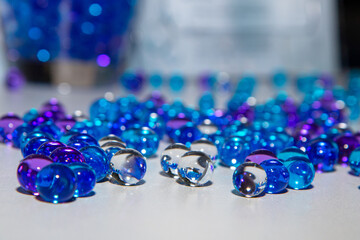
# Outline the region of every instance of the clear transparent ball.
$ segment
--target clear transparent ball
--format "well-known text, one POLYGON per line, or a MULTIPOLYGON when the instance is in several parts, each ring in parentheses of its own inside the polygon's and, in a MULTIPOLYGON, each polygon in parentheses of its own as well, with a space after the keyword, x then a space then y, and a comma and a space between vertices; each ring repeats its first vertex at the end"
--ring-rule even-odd
POLYGON ((181 180, 186 184, 190 186, 202 186, 207 184, 211 181, 214 170, 214 166, 212 161, 208 155, 202 152, 198 151, 189 151, 182 156, 178 164, 178 173, 181 180))
POLYGON ((210 157, 214 162, 218 155, 218 151, 216 146, 210 141, 206 139, 195 140, 191 145, 191 150, 194 151, 198 151, 203 152, 210 156, 210 157))
POLYGON ((254 197, 260 195, 265 189, 267 182, 267 175, 265 170, 258 164, 250 162, 246 162, 237 167, 233 175, 233 184, 235 188, 240 194, 241 196, 248 197, 254 197))
POLYGON ((175 143, 168 146, 163 152, 161 158, 161 166, 164 172, 169 176, 177 178, 178 176, 178 164, 181 158, 186 152, 190 151, 190 149, 183 144, 179 143, 175 143))

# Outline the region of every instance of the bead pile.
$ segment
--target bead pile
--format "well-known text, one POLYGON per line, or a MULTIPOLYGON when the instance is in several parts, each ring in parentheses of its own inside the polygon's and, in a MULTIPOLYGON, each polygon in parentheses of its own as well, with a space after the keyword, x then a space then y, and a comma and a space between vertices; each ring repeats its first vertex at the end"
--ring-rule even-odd
MULTIPOLYGON (((0 119, 0 131, 1 141, 21 149, 24 158, 18 168, 18 179, 22 188, 35 195, 39 195, 46 201, 55 203, 70 201, 74 197, 89 196, 96 183, 108 180, 112 183, 124 185, 140 185, 145 175, 147 166, 146 159, 157 155, 160 140, 171 143, 161 154, 160 161, 164 174, 177 178, 179 182, 189 186, 210 186, 212 174, 219 167, 227 167, 233 169, 233 184, 238 194, 245 197, 254 197, 269 193, 279 193, 286 192, 286 188, 297 189, 310 189, 316 172, 332 172, 336 164, 350 166, 354 175, 360 175, 360 153, 359 133, 354 134, 346 122, 348 117, 346 107, 351 108, 338 94, 338 88, 321 78, 309 83, 305 81, 307 89, 303 102, 299 105, 284 92, 262 104, 256 104, 251 95, 255 84, 254 79, 244 78, 239 82, 233 97, 228 101, 227 110, 215 109, 212 94, 200 97, 199 109, 190 108, 178 100, 169 105, 159 93, 153 94, 146 101, 140 102, 132 95, 112 100, 101 98, 93 102, 90 107, 90 118, 79 112, 67 116, 63 106, 53 98, 38 110, 31 109, 21 118, 11 112, 0 119)), ((354 96, 354 88, 345 93, 344 97, 354 96)))

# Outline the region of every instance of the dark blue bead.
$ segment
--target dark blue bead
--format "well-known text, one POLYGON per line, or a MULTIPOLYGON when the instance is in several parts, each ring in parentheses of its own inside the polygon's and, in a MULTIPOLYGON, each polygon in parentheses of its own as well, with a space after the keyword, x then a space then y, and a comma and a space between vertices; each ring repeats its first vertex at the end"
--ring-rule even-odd
POLYGON ((71 137, 68 141, 69 142, 78 141, 82 141, 88 143, 89 145, 98 146, 99 146, 98 141, 92 136, 88 134, 82 133, 75 135, 71 137))
POLYGON ((22 124, 13 131, 12 136, 13 146, 17 148, 20 148, 21 146, 21 139, 25 137, 31 132, 33 131, 33 127, 30 126, 26 124, 22 124))
POLYGON ((34 131, 38 131, 43 132, 48 134, 54 139, 60 139, 62 133, 59 127, 57 127, 53 121, 47 121, 43 123, 35 128, 34 131))
POLYGON ((250 146, 249 143, 243 141, 240 137, 236 136, 234 136, 225 140, 224 144, 220 152, 220 159, 222 164, 229 167, 237 167, 241 164, 244 163, 246 156, 248 156, 251 152, 250 146))
POLYGON ((267 184, 265 190, 265 192, 270 193, 277 193, 282 191, 287 187, 289 180, 290 176, 288 171, 286 167, 279 161, 275 159, 269 159, 271 160, 266 160, 261 163, 260 166, 262 166, 266 172, 267 176, 267 184))
POLYGON ((72 163, 68 165, 67 165, 75 174, 77 178, 77 187, 74 194, 75 197, 81 197, 85 196, 91 192, 94 187, 96 183, 96 174, 94 170, 87 164, 83 163, 72 163))
POLYGON ((175 134, 176 138, 174 139, 176 143, 177 142, 184 144, 189 147, 193 141, 200 139, 202 135, 201 133, 196 126, 196 125, 190 122, 180 128, 181 129, 176 130, 175 134))
POLYGON ((72 140, 74 141, 70 141, 66 144, 70 147, 72 147, 78 150, 79 150, 84 147, 89 146, 90 146, 90 144, 84 141, 78 140, 72 140))
POLYGON ((39 194, 44 200, 49 202, 56 203, 65 202, 73 198, 73 196, 77 187, 77 181, 76 177, 74 173, 70 168, 65 165, 61 164, 54 163, 44 167, 37 175, 36 188, 39 194))
POLYGON ((307 153, 310 160, 313 164, 313 165, 317 166, 320 171, 332 171, 337 159, 339 152, 338 147, 336 143, 329 139, 319 138, 318 138, 309 142, 309 144, 307 148, 307 153))
POLYGON ((96 174, 96 178, 97 182, 98 182, 104 179, 107 175, 109 171, 109 164, 108 160, 107 155, 100 147, 96 146, 89 146, 82 148, 80 151, 83 155, 85 159, 85 163, 86 163, 91 167, 92 167, 96 174))
POLYGON ((52 139, 47 137, 41 136, 42 137, 37 137, 33 138, 29 141, 28 142, 25 146, 25 147, 21 149, 23 157, 30 156, 28 155, 35 154, 40 146, 44 143, 52 140, 52 139))
POLYGON ((49 141, 44 143, 37 149, 36 155, 37 154, 48 156, 50 156, 52 152, 56 149, 60 147, 65 147, 66 145, 58 141, 49 141))

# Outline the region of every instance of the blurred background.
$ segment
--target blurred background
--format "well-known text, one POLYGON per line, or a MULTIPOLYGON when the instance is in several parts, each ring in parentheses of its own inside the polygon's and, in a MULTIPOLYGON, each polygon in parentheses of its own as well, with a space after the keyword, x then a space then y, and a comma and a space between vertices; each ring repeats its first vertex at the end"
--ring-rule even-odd
POLYGON ((0 0, 1 26, 0 74, 2 82, 10 72, 15 69, 29 82, 56 84, 67 83, 73 85, 89 86, 116 83, 126 72, 140 72, 144 75, 149 76, 156 74, 163 76, 180 74, 191 79, 207 72, 219 72, 235 76, 243 74, 253 74, 257 76, 268 76, 280 71, 293 74, 315 73, 319 74, 326 73, 338 76, 360 66, 360 52, 358 28, 360 3, 348 0, 278 0, 274 1, 260 0, 86 0, 79 1, 65 0, 0 0))

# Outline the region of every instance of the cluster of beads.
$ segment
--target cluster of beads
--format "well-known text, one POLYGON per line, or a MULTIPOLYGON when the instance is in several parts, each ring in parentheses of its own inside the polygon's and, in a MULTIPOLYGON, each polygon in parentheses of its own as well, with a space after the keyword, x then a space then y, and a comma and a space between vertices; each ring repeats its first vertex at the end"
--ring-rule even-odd
POLYGON ((217 149, 213 143, 205 139, 200 139, 192 143, 190 148, 180 143, 175 143, 168 146, 163 152, 161 158, 161 166, 165 174, 169 176, 174 178, 178 178, 187 185, 192 186, 201 186, 209 184, 211 180, 214 170, 215 160, 217 156, 217 149))

